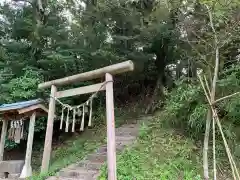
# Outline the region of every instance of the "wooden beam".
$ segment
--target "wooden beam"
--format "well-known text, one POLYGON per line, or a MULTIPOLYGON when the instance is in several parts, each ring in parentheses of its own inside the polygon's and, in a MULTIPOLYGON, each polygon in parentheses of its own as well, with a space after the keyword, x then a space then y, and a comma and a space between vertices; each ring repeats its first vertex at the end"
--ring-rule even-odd
MULTIPOLYGON (((55 106, 56 100, 54 98, 50 98, 49 107, 48 119, 46 132, 44 148, 43 156, 42 160, 41 173, 45 173, 48 172, 50 158, 52 147, 52 143, 53 127, 55 112, 55 106)), ((51 97, 55 97, 57 90, 56 86, 52 85, 51 90, 51 97)))
POLYGON ((56 93, 56 97, 59 98, 68 97, 78 95, 92 93, 97 91, 101 91, 105 90, 105 86, 104 85, 103 87, 104 83, 100 83, 92 85, 76 88, 63 91, 60 91, 56 93))
POLYGON ((115 124, 114 109, 114 105, 113 86, 113 79, 111 74, 107 73, 106 73, 105 77, 108 82, 106 85, 106 106, 107 124, 107 157, 108 175, 108 180, 117 180, 116 163, 116 154, 115 131, 115 124))
POLYGON ((40 104, 38 104, 36 105, 30 106, 25 108, 19 109, 17 110, 19 114, 22 114, 27 113, 31 111, 33 111, 39 109, 43 110, 44 112, 48 113, 48 109, 44 106, 40 104))
POLYGON ((38 85, 38 88, 41 89, 47 88, 53 86, 51 85, 59 86, 69 84, 75 82, 90 80, 99 78, 104 77, 105 74, 107 73, 114 74, 118 74, 129 71, 133 71, 134 69, 134 65, 132 61, 126 61, 124 62, 112 65, 98 69, 91 71, 66 77, 61 79, 58 79, 42 83, 38 85))
POLYGON ((4 160, 3 159, 4 152, 5 142, 7 131, 8 121, 4 120, 1 122, 3 122, 2 127, 1 137, 0 146, 0 161, 4 160))
POLYGON ((34 134, 34 129, 36 116, 36 112, 33 112, 30 118, 29 128, 28 135, 27 146, 25 158, 25 163, 24 165, 21 173, 20 178, 24 178, 24 179, 29 177, 32 176, 32 169, 31 164, 32 150, 34 134))

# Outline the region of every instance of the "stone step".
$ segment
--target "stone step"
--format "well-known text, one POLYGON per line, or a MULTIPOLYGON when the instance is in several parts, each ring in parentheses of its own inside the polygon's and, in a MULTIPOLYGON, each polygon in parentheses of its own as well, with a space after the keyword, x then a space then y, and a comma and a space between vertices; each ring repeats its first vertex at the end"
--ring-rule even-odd
POLYGON ((87 156, 86 160, 93 162, 97 162, 104 163, 107 159, 107 153, 105 154, 91 154, 87 156))
MULTIPOLYGON (((104 146, 99 147, 96 151, 86 157, 85 160, 79 162, 71 165, 61 170, 58 174, 58 176, 52 177, 50 177, 46 180, 96 180, 99 175, 99 171, 102 166, 107 160, 107 145, 102 145, 104 146)), ((126 146, 131 145, 132 145, 137 138, 140 126, 140 122, 135 124, 127 124, 120 127, 116 129, 116 134, 115 132, 116 140, 116 148, 117 152, 123 150, 126 146)))
MULTIPOLYGON (((53 176, 49 177, 45 180, 78 180, 78 178, 72 178, 60 177, 56 176, 53 176)), ((81 180, 81 179, 80 178, 80 180, 81 180)), ((89 178, 89 180, 90 180, 90 179, 89 178)))
POLYGON ((128 135, 132 136, 130 135, 134 136, 137 136, 139 131, 139 129, 137 128, 120 128, 116 130, 115 135, 118 136, 130 136, 128 135))
POLYGON ((116 129, 127 128, 139 128, 139 125, 137 124, 126 124, 124 125, 123 125, 120 127, 116 129))
POLYGON ((117 145, 116 146, 116 151, 119 152, 123 150, 126 146, 125 144, 119 144, 117 145))
POLYGON ((107 145, 103 145, 105 146, 102 146, 96 150, 96 153, 100 154, 107 153, 107 145))
POLYGON ((76 166, 81 167, 83 167, 87 169, 88 170, 99 170, 104 163, 101 163, 97 162, 97 163, 86 160, 84 161, 83 161, 77 164, 79 165, 76 166))
POLYGON ((80 163, 76 164, 75 165, 75 166, 65 168, 60 171, 60 172, 63 171, 74 171, 78 173, 85 174, 94 174, 98 172, 99 171, 93 170, 88 170, 85 168, 77 165, 80 163))
POLYGON ((118 144, 118 142, 131 141, 135 141, 136 139, 136 137, 134 136, 116 136, 116 139, 115 139, 118 144))
POLYGON ((98 173, 98 172, 91 173, 86 170, 85 172, 80 172, 76 170, 70 170, 66 171, 61 171, 58 173, 58 177, 69 178, 81 179, 82 180, 93 179, 94 175, 98 173))

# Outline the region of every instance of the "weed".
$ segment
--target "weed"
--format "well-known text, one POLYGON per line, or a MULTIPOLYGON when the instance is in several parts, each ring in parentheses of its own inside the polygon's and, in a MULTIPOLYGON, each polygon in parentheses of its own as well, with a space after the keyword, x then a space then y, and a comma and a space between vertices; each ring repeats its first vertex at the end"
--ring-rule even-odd
POLYGON ((39 171, 36 171, 31 179, 32 180, 42 180, 49 176, 52 176, 61 169, 84 158, 86 155, 93 151, 102 144, 104 143, 104 139, 106 131, 105 127, 103 126, 99 126, 98 129, 94 128, 96 129, 89 130, 85 132, 78 137, 71 139, 63 145, 52 152, 52 158, 50 167, 48 173, 40 174, 39 175, 39 171))
MULTIPOLYGON (((136 144, 131 148, 127 149, 117 157, 117 174, 119 180, 145 180, 149 179, 154 180, 176 180, 180 179, 189 180, 200 180, 199 169, 201 166, 198 159, 196 157, 194 151, 196 148, 191 140, 185 138, 174 131, 170 129, 163 128, 161 124, 155 121, 154 123, 148 125, 144 124, 140 129, 139 138, 136 144)), ((107 179, 107 170, 105 165, 101 170, 101 174, 98 180, 103 180, 107 179)))

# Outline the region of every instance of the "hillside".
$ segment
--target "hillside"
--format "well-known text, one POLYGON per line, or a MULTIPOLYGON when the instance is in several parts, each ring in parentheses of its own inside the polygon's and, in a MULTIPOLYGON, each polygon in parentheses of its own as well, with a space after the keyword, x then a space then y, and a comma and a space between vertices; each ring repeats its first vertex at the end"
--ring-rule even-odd
MULTIPOLYGON (((165 126, 159 116, 146 117, 134 118, 135 119, 125 117, 118 117, 118 127, 126 123, 140 123, 140 127, 137 140, 132 145, 128 145, 118 156, 117 161, 117 171, 119 180, 130 180, 134 179, 141 180, 150 179, 155 180, 159 179, 163 180, 176 179, 193 180, 191 179, 201 180, 201 150, 196 146, 192 140, 188 138, 178 131, 165 126)), ((87 133, 73 139, 69 139, 67 143, 58 148, 53 151, 54 158, 50 169, 50 173, 39 176, 37 175, 32 178, 37 180, 44 179, 48 176, 53 176, 61 169, 67 167, 67 165, 79 162, 86 157, 91 154, 104 143, 105 134, 100 132, 104 132, 104 126, 93 134, 94 129, 87 133), (70 145, 74 144, 74 146, 70 145)), ((107 179, 105 164, 101 169, 99 180, 103 180, 107 179)), ((67 175, 66 171, 65 175, 67 175)), ((75 177, 77 177, 76 173, 75 177)))
MULTIPOLYGON (((159 121, 158 117, 153 117, 150 121, 143 123, 139 133, 139 137, 133 146, 128 148, 118 156, 117 163, 117 171, 119 180, 130 180, 134 179, 139 180, 145 180, 149 179, 154 180, 181 180, 179 179, 188 180, 198 180, 202 179, 201 174, 201 153, 199 148, 197 148, 193 141, 182 134, 173 129, 164 127, 161 121, 159 121)), ((106 167, 102 169, 102 173, 98 180, 106 180, 106 167)))

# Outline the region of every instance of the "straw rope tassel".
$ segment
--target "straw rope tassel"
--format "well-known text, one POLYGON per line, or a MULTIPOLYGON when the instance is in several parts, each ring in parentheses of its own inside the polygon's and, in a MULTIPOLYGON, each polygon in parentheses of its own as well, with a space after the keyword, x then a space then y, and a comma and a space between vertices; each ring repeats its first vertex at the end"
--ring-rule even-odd
POLYGON ((64 113, 64 109, 66 108, 62 107, 61 121, 60 124, 60 130, 62 130, 63 123, 64 113))
POLYGON ((65 132, 68 132, 69 122, 69 114, 70 108, 68 108, 67 115, 66 123, 65 132))
POLYGON ((24 135, 24 123, 21 119, 21 139, 23 139, 24 135))
POLYGON ((12 128, 11 135, 11 140, 14 140, 15 129, 14 125, 15 127, 14 122, 13 120, 11 123, 11 130, 12 128))
POLYGON ((21 131, 20 122, 18 121, 16 121, 16 126, 15 137, 14 141, 15 139, 15 143, 18 143, 19 145, 21 136, 21 131))
POLYGON ((81 131, 85 130, 84 129, 84 119, 85 109, 85 105, 83 105, 83 109, 82 118, 80 130, 81 131))
POLYGON ((92 124, 92 98, 90 101, 90 110, 89 119, 88 126, 91 126, 92 124))
POLYGON ((13 121, 11 121, 10 126, 8 137, 9 140, 12 140, 13 134, 13 121))
POLYGON ((73 109, 73 117, 72 128, 72 132, 76 131, 75 130, 75 119, 76 113, 76 109, 73 109))
POLYGON ((13 125, 14 123, 14 132, 13 139, 16 143, 17 130, 17 121, 14 121, 13 125))
POLYGON ((8 138, 10 141, 11 138, 12 130, 11 126, 8 131, 8 138))

